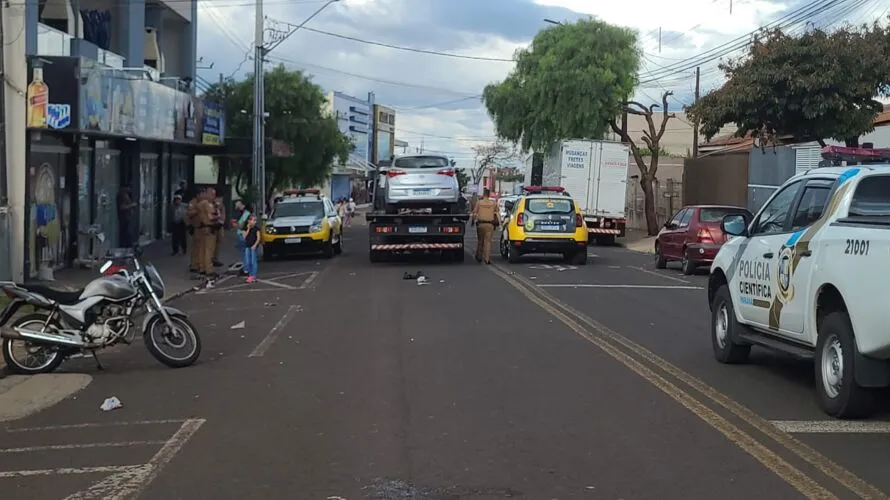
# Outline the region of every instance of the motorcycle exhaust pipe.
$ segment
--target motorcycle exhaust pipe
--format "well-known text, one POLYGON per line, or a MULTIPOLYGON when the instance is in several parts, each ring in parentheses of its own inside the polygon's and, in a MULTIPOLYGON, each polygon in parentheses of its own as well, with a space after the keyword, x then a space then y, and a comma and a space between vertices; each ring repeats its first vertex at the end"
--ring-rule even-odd
POLYGON ((0 337, 12 339, 25 340, 29 340, 57 345, 61 345, 79 348, 83 348, 87 345, 79 340, 69 336, 17 328, 13 328, 12 330, 4 329, 0 332, 0 337))

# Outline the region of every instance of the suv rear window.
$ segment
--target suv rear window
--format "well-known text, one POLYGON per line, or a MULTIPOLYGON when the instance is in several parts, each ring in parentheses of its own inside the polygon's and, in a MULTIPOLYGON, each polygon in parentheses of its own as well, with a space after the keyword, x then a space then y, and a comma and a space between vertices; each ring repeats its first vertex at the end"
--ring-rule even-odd
POLYGON ((860 181, 853 196, 849 210, 849 215, 854 216, 890 216, 890 176, 884 175, 866 177, 860 181))
POLYGON ((527 199, 526 209, 531 213, 538 214, 559 214, 574 213, 574 207, 572 201, 568 199, 527 199))
POLYGON ((405 169, 422 168, 442 168, 449 167, 450 164, 447 158, 436 156, 414 156, 410 157, 396 158, 392 167, 405 169))
POLYGON ((749 211, 740 208, 724 207, 719 207, 717 208, 701 208, 699 212, 699 221, 706 223, 718 223, 722 221, 725 216, 739 214, 744 215, 750 219, 754 217, 749 211))

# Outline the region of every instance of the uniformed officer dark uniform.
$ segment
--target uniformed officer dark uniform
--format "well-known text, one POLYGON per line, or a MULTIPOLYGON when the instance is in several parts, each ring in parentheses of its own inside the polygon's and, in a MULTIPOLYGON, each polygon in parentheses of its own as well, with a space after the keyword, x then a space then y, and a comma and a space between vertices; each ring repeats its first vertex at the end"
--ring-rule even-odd
POLYGON ((494 230, 500 224, 497 203, 490 198, 490 189, 485 189, 483 193, 483 197, 477 202, 473 210, 472 217, 476 225, 477 233, 477 248, 475 256, 477 261, 490 264, 491 246, 494 230))

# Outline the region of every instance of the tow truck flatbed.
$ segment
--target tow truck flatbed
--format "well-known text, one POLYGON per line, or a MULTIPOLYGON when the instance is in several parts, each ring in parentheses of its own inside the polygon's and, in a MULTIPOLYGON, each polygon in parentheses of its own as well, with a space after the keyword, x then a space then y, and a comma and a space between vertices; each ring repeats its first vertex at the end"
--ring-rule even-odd
POLYGON ((447 214, 427 213, 414 211, 396 214, 388 214, 380 212, 371 212, 365 215, 369 224, 370 256, 371 262, 380 262, 385 256, 399 253, 423 253, 440 252, 443 259, 461 262, 465 259, 464 240, 469 214, 447 214))

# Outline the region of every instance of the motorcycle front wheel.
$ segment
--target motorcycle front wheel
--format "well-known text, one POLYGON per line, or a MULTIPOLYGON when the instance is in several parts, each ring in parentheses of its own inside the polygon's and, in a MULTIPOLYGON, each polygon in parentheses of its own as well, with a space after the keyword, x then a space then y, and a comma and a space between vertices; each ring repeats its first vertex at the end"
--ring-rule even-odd
MULTIPOLYGON (((10 372, 17 374, 30 375, 54 372, 65 359, 60 351, 59 347, 23 339, 3 339, 2 350, 4 360, 10 372)), ((42 331, 47 319, 47 314, 28 314, 15 321, 10 327, 42 331)))
POLYGON ((201 351, 201 341, 194 326, 187 318, 179 316, 170 317, 173 328, 168 325, 162 316, 156 316, 149 323, 143 333, 146 346, 150 353, 161 363, 172 368, 179 368, 192 365, 199 358, 201 351))

